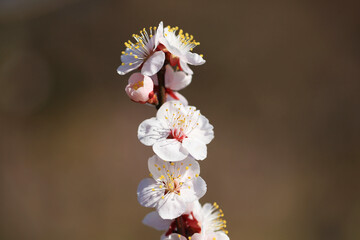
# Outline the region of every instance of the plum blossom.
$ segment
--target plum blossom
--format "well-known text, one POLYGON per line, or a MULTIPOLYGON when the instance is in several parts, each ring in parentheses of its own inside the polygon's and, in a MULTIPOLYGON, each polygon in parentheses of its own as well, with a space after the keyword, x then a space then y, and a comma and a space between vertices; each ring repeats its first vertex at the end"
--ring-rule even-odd
POLYGON ((158 51, 156 50, 159 44, 159 40, 163 35, 163 24, 161 21, 158 27, 150 27, 149 34, 144 27, 144 29, 140 31, 140 35, 136 34, 132 35, 136 42, 134 43, 129 40, 128 42, 125 42, 126 50, 122 52, 121 59, 122 63, 117 70, 118 74, 123 75, 127 73, 140 67, 142 75, 151 76, 157 73, 162 67, 164 63, 165 59, 165 55, 163 51, 158 51))
POLYGON ((199 164, 193 158, 189 157, 182 161, 178 162, 166 162, 155 155, 148 160, 148 166, 151 178, 147 178, 141 181, 138 187, 137 194, 139 203, 143 206, 156 208, 159 216, 163 219, 173 219, 182 215, 187 210, 187 203, 196 201, 204 195, 207 189, 205 181, 199 176, 200 172, 199 164))
POLYGON ((151 118, 146 120, 141 123, 138 129, 138 138, 144 145, 153 147, 153 151, 161 158, 166 161, 179 161, 184 159, 189 155, 198 160, 204 160, 207 156, 207 148, 206 144, 210 143, 214 137, 213 127, 209 122, 207 118, 200 114, 199 110, 192 106, 184 106, 180 101, 171 101, 164 103, 158 111, 156 117, 151 118))
MULTIPOLYGON (((191 83, 192 79, 192 75, 185 74, 183 71, 174 71, 172 67, 170 65, 166 65, 165 70, 165 85, 166 97, 166 101, 172 101, 177 100, 184 104, 184 105, 188 105, 188 102, 184 96, 177 92, 178 91, 183 89, 189 85, 191 83)), ((157 75, 154 75, 150 78, 152 78, 155 86, 154 87, 155 94, 158 90, 158 80, 157 75)))
POLYGON ((126 86, 125 90, 130 99, 136 102, 145 103, 149 100, 149 96, 153 91, 154 85, 152 80, 150 77, 142 75, 141 73, 133 73, 130 77, 128 81, 128 85, 126 86))
POLYGON ((184 34, 183 30, 176 27, 171 28, 170 25, 164 29, 163 37, 159 40, 162 45, 160 46, 164 52, 170 53, 170 62, 172 66, 178 65, 180 68, 182 70, 188 74, 193 74, 193 71, 189 68, 188 64, 193 65, 201 65, 205 63, 205 61, 202 56, 191 52, 197 45, 200 45, 200 43, 195 41, 192 34, 191 36, 187 33, 184 34), (177 34, 177 29, 179 31, 177 34))
POLYGON ((198 200, 192 203, 189 203, 186 212, 181 216, 186 236, 183 236, 178 233, 177 225, 175 220, 170 220, 162 219, 157 212, 152 212, 145 216, 143 223, 148 226, 152 227, 160 231, 167 231, 161 236, 161 240, 185 240, 189 239, 194 240, 229 240, 229 237, 227 235, 228 231, 226 229, 226 222, 223 218, 224 215, 222 211, 219 207, 217 203, 211 204, 207 203, 201 206, 198 200))

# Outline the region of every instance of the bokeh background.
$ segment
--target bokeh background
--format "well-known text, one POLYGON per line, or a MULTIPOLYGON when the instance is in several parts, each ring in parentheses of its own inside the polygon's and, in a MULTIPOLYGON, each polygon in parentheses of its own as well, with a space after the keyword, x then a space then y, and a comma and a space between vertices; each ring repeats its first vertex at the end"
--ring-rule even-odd
POLYGON ((0 239, 34 239, 38 240, 91 239, 158 239, 161 233, 142 225, 141 220, 151 209, 141 208, 136 199, 136 188, 141 179, 148 175, 147 160, 152 154, 151 148, 141 145, 135 136, 139 123, 155 114, 154 108, 131 102, 123 91, 129 76, 119 76, 116 72, 125 41, 144 27, 155 26, 162 20, 168 25, 180 26, 202 43, 193 51, 204 54, 206 65, 192 68, 195 72, 192 84, 182 92, 192 105, 196 105, 215 127, 215 139, 208 147, 208 158, 201 163, 202 176, 207 181, 208 191, 201 203, 217 201, 224 211, 231 239, 272 240, 360 240, 360 110, 360 32, 359 1, 265 1, 222 1, 190 0, 178 1, 60 0, 0 0, 0 239))

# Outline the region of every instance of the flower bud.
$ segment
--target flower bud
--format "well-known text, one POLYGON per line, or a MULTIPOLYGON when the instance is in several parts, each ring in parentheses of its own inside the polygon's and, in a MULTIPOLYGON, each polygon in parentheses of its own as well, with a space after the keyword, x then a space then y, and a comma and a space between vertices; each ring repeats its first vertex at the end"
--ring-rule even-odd
POLYGON ((126 86, 125 90, 130 99, 136 102, 145 103, 149 100, 149 95, 153 90, 154 85, 152 80, 150 77, 142 75, 141 73, 133 73, 130 77, 128 81, 128 85, 126 86))

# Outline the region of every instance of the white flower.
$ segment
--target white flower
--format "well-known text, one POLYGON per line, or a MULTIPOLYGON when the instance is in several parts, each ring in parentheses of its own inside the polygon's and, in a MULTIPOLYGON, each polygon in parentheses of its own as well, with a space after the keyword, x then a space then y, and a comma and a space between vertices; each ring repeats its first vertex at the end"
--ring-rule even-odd
MULTIPOLYGON (((188 75, 186 74, 182 71, 176 71, 176 73, 170 65, 166 65, 165 70, 166 68, 165 75, 165 85, 166 97, 166 101, 172 101, 177 100, 184 104, 184 105, 188 105, 188 102, 184 96, 177 92, 177 91, 181 90, 190 84, 192 80, 192 75, 188 75)), ((158 92, 158 79, 156 74, 151 77, 153 80, 155 86, 154 88, 154 92, 158 92)))
POLYGON ((160 39, 160 43, 165 47, 164 51, 167 51, 171 53, 170 60, 171 65, 174 66, 178 65, 180 68, 182 70, 189 74, 193 74, 193 71, 189 68, 187 64, 196 65, 201 65, 205 63, 205 61, 202 56, 191 52, 194 47, 201 44, 195 41, 192 36, 187 33, 184 34, 182 29, 179 30, 178 34, 176 34, 178 27, 173 27, 173 29, 169 26, 164 29, 164 37, 160 39))
POLYGON ((172 239, 181 240, 186 240, 191 238, 191 240, 229 240, 229 237, 227 235, 226 225, 226 221, 222 218, 224 215, 222 211, 216 203, 212 205, 208 203, 204 204, 203 208, 197 200, 195 202, 188 204, 188 208, 186 212, 181 216, 186 236, 179 235, 177 227, 176 220, 165 220, 160 217, 157 212, 151 212, 144 218, 143 223, 148 226, 152 227, 160 231, 167 231, 162 235, 161 240, 174 240, 172 239))
POLYGON ((198 163, 193 158, 189 157, 180 162, 167 162, 162 160, 157 156, 155 155, 148 160, 148 166, 151 178, 147 178, 141 181, 138 187, 137 194, 139 203, 146 207, 155 207, 160 217, 164 219, 172 219, 181 215, 186 211, 187 203, 196 201, 206 193, 206 182, 199 176, 200 172, 200 168, 198 163))
POLYGON ((141 73, 147 76, 151 76, 157 73, 162 67, 165 59, 165 55, 163 51, 156 51, 159 41, 163 34, 163 24, 161 21, 157 29, 155 26, 154 28, 150 27, 149 35, 145 28, 141 31, 140 30, 140 35, 133 34, 133 38, 137 41, 133 44, 131 41, 125 42, 126 50, 122 52, 121 59, 122 63, 117 70, 118 74, 123 75, 137 68, 141 67, 141 73))
POLYGON ((128 85, 126 86, 125 90, 130 99, 136 102, 145 103, 149 100, 149 94, 153 92, 154 85, 152 80, 150 77, 142 75, 141 73, 133 73, 130 77, 128 81, 128 85))
POLYGON ((138 129, 138 138, 144 145, 153 146, 153 150, 161 159, 168 161, 177 161, 185 159, 189 154, 198 160, 202 160, 206 158, 207 154, 207 145, 214 138, 213 127, 209 122, 207 118, 200 114, 199 110, 192 106, 185 106, 181 103, 177 101, 171 101, 163 104, 161 108, 158 111, 156 117, 151 118, 146 120, 141 123, 138 129))

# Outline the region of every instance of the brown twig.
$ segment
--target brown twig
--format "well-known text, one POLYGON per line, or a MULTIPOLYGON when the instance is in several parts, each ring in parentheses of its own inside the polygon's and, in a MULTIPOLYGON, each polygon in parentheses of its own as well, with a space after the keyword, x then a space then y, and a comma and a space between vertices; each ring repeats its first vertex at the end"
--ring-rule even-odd
POLYGON ((158 110, 166 101, 166 97, 165 80, 165 67, 167 63, 167 61, 165 61, 163 66, 157 74, 158 82, 158 92, 157 96, 158 100, 158 104, 156 107, 158 110))

